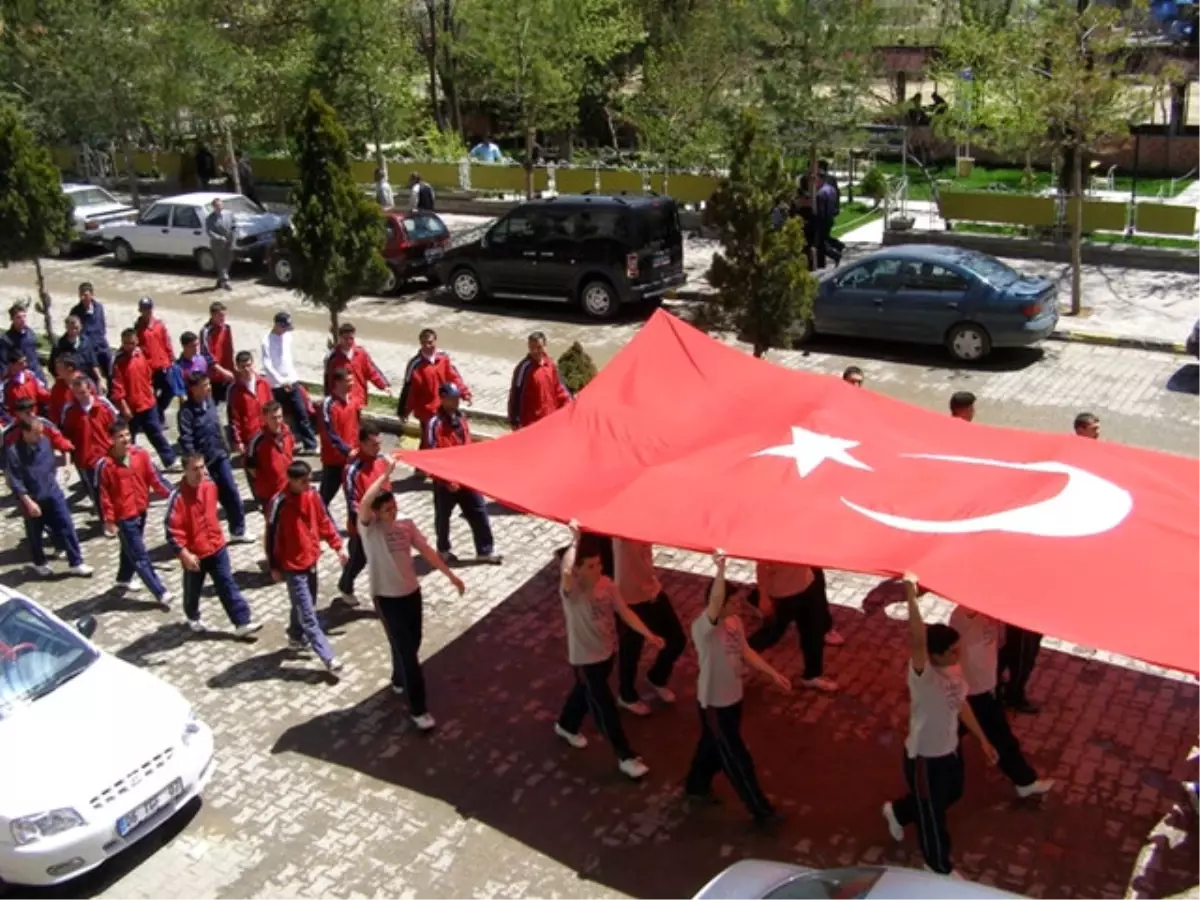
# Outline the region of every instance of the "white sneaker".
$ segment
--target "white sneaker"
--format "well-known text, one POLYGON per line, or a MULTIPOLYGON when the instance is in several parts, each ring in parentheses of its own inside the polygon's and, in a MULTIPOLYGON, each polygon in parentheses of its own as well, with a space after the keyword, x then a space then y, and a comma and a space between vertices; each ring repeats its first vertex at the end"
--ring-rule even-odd
POLYGON ((649 769, 647 765, 639 758, 631 758, 623 760, 619 763, 619 770, 633 780, 638 780, 648 773, 649 769))
POLYGON ((239 544, 247 544, 252 543, 256 540, 256 536, 248 532, 245 532, 239 535, 231 535, 230 539, 232 543, 239 544))
POLYGON ((402 685, 390 684, 389 686, 392 693, 396 695, 404 695, 404 688, 402 685))
POLYGON ((196 633, 202 633, 207 630, 207 626, 201 619, 197 618, 198 619, 188 619, 187 622, 190 629, 196 633))
POLYGON ((81 577, 90 577, 94 572, 93 567, 85 563, 81 563, 78 565, 69 567, 67 570, 68 574, 81 577))
POLYGON ((618 706, 638 716, 647 716, 651 714, 651 709, 645 702, 639 699, 631 702, 628 702, 618 697, 617 702, 618 706))
POLYGON ((336 675, 343 671, 344 665, 340 659, 332 658, 324 664, 328 673, 336 675))
POLYGON ((349 607, 358 607, 360 602, 354 593, 341 592, 337 599, 343 604, 349 607))
POLYGON ((160 607, 165 610, 169 610, 171 608, 173 599, 170 593, 168 592, 162 595, 158 600, 160 607))
POLYGON ((831 693, 839 690, 838 684, 830 678, 824 676, 820 676, 815 678, 801 680, 804 686, 824 692, 831 693))
POLYGON ((53 574, 50 566, 44 564, 42 565, 32 565, 32 571, 40 577, 47 577, 53 574))
POLYGON ((905 832, 904 828, 899 822, 895 814, 893 805, 890 801, 882 805, 882 814, 886 821, 888 830, 890 835, 895 841, 900 842, 904 840, 905 832))
POLYGON ((836 629, 832 629, 824 636, 824 643, 829 646, 842 646, 845 642, 845 638, 836 629))
POLYGON ((587 747, 588 743, 587 739, 581 734, 569 732, 556 723, 554 727, 555 734, 564 740, 572 747, 576 749, 582 749, 587 747))
POLYGON ((1025 798, 1042 795, 1049 792, 1053 788, 1055 783, 1053 779, 1038 779, 1028 785, 1020 786, 1016 786, 1016 792, 1019 798, 1025 798))
POLYGON ((142 584, 139 581, 131 580, 127 582, 117 581, 115 586, 127 593, 140 593, 144 588, 142 584))
POLYGON ((660 701, 669 704, 676 702, 676 695, 668 686, 658 686, 651 683, 650 687, 660 701))
POLYGON ((256 622, 252 620, 235 628, 235 635, 239 637, 245 637, 253 634, 261 630, 263 626, 261 622, 256 622))
POLYGON ((168 466, 164 467, 163 471, 167 473, 181 473, 183 469, 181 460, 177 458, 173 463, 168 466))
POLYGON ((435 728, 436 723, 434 719, 429 713, 411 717, 413 722, 420 731, 427 732, 435 728))

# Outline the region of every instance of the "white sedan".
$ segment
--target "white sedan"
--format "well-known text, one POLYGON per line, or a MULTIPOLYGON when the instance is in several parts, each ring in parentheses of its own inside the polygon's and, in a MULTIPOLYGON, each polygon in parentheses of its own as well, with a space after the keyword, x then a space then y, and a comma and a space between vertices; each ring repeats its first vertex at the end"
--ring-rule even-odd
POLYGON ((280 231, 287 223, 289 217, 270 212, 240 194, 216 192, 197 192, 163 198, 150 205, 134 221, 113 223, 100 229, 103 243, 111 249, 118 265, 130 265, 139 257, 192 258, 203 273, 215 273, 215 263, 204 224, 215 199, 221 199, 225 210, 232 213, 235 227, 234 257, 238 260, 262 263, 280 231))
POLYGON ((95 618, 84 618, 74 629, 25 596, 0 587, 0 797, 0 883, 46 886, 68 880, 96 867, 156 829, 204 789, 214 770, 214 742, 211 730, 197 718, 181 692, 160 679, 95 647, 87 638, 96 628, 95 618))
POLYGON ((61 252, 68 252, 76 246, 101 243, 101 229, 106 225, 121 222, 128 223, 136 219, 138 212, 136 208, 118 200, 103 188, 87 184, 63 184, 62 190, 72 204, 72 221, 73 233, 71 242, 61 248, 61 252))

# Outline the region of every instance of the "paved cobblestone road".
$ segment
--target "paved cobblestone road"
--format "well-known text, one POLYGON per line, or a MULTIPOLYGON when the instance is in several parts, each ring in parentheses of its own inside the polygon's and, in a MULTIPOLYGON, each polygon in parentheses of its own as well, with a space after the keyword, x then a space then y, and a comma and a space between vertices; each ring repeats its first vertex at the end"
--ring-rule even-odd
MULTIPOLYGON (((677 675, 680 703, 628 724, 631 740, 652 767, 643 784, 626 783, 598 738, 582 753, 569 750, 549 730, 570 682, 550 559, 565 538, 562 527, 496 509, 493 526, 508 560, 503 567, 463 567, 467 595, 458 600, 435 575, 425 579, 427 678, 439 730, 429 738, 414 733, 398 700, 386 690, 388 656, 380 625, 368 610, 329 612, 333 641, 349 666, 339 683, 283 652, 286 595, 259 575, 254 546, 232 548, 239 578, 265 628, 253 642, 218 633, 194 637, 175 614, 111 593, 117 553, 82 512, 77 517, 95 578, 38 582, 22 566, 28 555, 8 497, 0 519, 0 582, 26 590, 68 618, 91 612, 100 619, 99 643, 179 686, 216 731, 221 765, 203 804, 184 812, 168 829, 74 886, 44 895, 129 897, 424 896, 686 896, 730 862, 749 855, 824 866, 864 861, 920 866, 916 844, 892 845, 877 810, 902 787, 900 758, 907 708, 903 678, 904 632, 891 607, 862 606, 873 580, 831 572, 835 616, 848 644, 829 653, 828 670, 844 687, 838 696, 780 695, 761 685, 748 689, 746 732, 766 787, 790 818, 777 835, 748 832, 739 804, 722 784, 723 808, 686 812, 677 793, 696 734, 693 657, 686 656, 677 675)), ((951 816, 961 872, 1030 896, 1122 896, 1148 834, 1181 797, 1177 781, 1192 776, 1185 761, 1199 731, 1195 682, 1086 648, 1058 645, 1040 661, 1032 692, 1046 704, 1043 714, 1015 723, 1031 759, 1061 786, 1040 804, 1014 801, 1010 788, 969 749, 967 795, 951 816)), ((783 364, 834 373, 851 360, 864 366, 871 388, 939 409, 953 389, 968 388, 980 395, 983 420, 1060 431, 1083 406, 1101 415, 1105 437, 1197 456, 1196 369, 1177 356, 1065 344, 1002 357, 990 369, 953 370, 940 355, 858 343, 776 355, 783 364)), ((579 336, 602 363, 630 337, 637 323, 585 327, 572 321, 454 311, 422 300, 359 301, 352 315, 380 362, 397 374, 417 328, 432 321, 478 391, 477 407, 498 408, 525 332, 541 326, 557 346, 579 336)), ((698 613, 707 563, 690 554, 662 550, 665 584, 686 620, 698 613)), ((280 292, 238 287, 232 303, 246 345, 280 302, 280 292)), ((1139 875, 1139 893, 1162 896, 1196 884, 1194 853, 1139 875)), ((56 291, 89 276, 115 311, 127 316, 140 289, 78 272, 79 260, 54 271, 56 291)), ((175 333, 196 323, 211 294, 179 295, 155 291, 175 333)), ((300 328, 306 367, 319 364, 321 317, 305 311, 300 328)), ((404 494, 403 508, 431 533, 431 499, 415 488, 404 494)), ((784 642, 772 656, 786 673, 799 674, 797 648, 784 642)), ((173 591, 179 579, 154 526, 150 536, 173 591)), ((332 595, 337 566, 330 557, 320 570, 324 607, 332 595)), ((949 605, 931 597, 930 613, 946 616, 949 605)), ((466 547, 468 530, 458 521, 454 540, 466 547)))

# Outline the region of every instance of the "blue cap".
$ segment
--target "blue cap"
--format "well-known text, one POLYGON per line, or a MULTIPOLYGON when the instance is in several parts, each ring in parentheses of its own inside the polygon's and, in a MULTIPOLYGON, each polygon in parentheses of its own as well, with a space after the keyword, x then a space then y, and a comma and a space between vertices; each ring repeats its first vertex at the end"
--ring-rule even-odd
POLYGON ((460 390, 457 385, 451 382, 446 382, 441 384, 439 391, 439 396, 444 397, 461 398, 462 395, 460 390))

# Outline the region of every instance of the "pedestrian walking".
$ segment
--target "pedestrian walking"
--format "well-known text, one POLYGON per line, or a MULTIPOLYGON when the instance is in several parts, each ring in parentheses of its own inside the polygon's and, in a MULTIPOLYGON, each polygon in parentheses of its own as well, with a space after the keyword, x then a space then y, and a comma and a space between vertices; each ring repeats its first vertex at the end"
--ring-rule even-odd
POLYGON ((217 489, 221 506, 225 513, 233 541, 237 543, 249 542, 253 537, 246 532, 244 508, 219 420, 216 405, 211 396, 211 380, 202 372, 193 372, 188 378, 188 397, 181 405, 177 418, 180 447, 185 454, 199 454, 204 461, 209 476, 217 489))
POLYGON ((50 354, 49 363, 52 372, 56 372, 56 362, 61 356, 68 355, 74 359, 78 369, 99 384, 101 383, 101 373, 97 355, 90 341, 83 332, 82 320, 73 315, 68 315, 64 321, 65 332, 56 343, 50 354))
POLYGON ((1027 689, 1040 651, 1043 634, 1006 623, 1002 642, 998 655, 998 694, 1005 707, 1021 714, 1036 715, 1040 707, 1029 699, 1027 689))
POLYGON ((340 601, 350 606, 357 606, 359 602, 354 592, 354 582, 366 565, 366 559, 361 537, 358 532, 358 520, 361 500, 367 489, 388 467, 388 462, 379 455, 382 448, 380 432, 375 424, 365 423, 359 426, 357 452, 348 460, 343 479, 344 496, 347 510, 348 562, 344 567, 338 584, 340 601))
POLYGON ((232 330, 227 323, 227 307, 222 301, 214 301, 209 308, 209 319, 199 332, 199 348, 207 363, 207 369, 212 385, 214 402, 219 405, 227 402, 230 389, 235 379, 236 359, 232 330))
POLYGON ((429 327, 421 331, 419 337, 420 351, 411 358, 406 367, 404 382, 398 404, 398 416, 403 421, 414 415, 420 427, 421 448, 427 447, 425 440, 429 421, 436 415, 440 405, 440 386, 445 383, 452 383, 457 386, 463 399, 470 403, 472 394, 448 355, 437 348, 437 333, 429 327))
POLYGON ((1018 740, 1012 731, 1003 706, 997 697, 998 659, 1001 622, 959 605, 950 616, 949 624, 959 635, 960 666, 967 685, 967 702, 985 736, 998 753, 998 767, 1014 785, 1018 797, 1023 798, 1044 794, 1053 788, 1054 780, 1038 778, 1036 771, 1026 760, 1018 740))
POLYGON ((409 179, 410 198, 409 206, 410 212, 435 211, 435 192, 431 185, 424 181, 419 172, 411 172, 409 179))
POLYGON ((917 602, 918 579, 908 572, 903 579, 907 607, 910 657, 907 667, 907 681, 910 698, 909 730, 904 747, 904 773, 909 792, 901 799, 884 804, 882 812, 893 840, 903 841, 905 826, 915 823, 925 864, 931 871, 945 875, 953 874, 950 836, 946 821, 947 810, 963 796, 964 773, 959 734, 960 721, 977 738, 989 763, 996 764, 998 756, 981 729, 969 705, 963 705, 969 689, 959 666, 960 636, 956 630, 945 624, 924 625, 917 602))
MULTIPOLYGON (((618 537, 613 542, 615 582, 622 598, 646 627, 663 639, 664 644, 647 673, 647 680, 653 694, 664 703, 673 703, 676 698, 668 683, 676 663, 686 647, 686 638, 676 613, 659 579, 654 565, 653 544, 618 537)), ((618 705, 637 715, 649 715, 650 708, 640 695, 636 686, 637 672, 644 641, 640 632, 618 619, 618 705)))
POLYGON ((59 453, 69 453, 73 448, 72 443, 51 420, 39 415, 39 410, 35 402, 28 398, 22 398, 15 403, 14 418, 0 431, 0 444, 6 449, 19 441, 22 433, 21 425, 38 419, 43 425, 43 433, 50 442, 54 450, 59 453))
POLYGON ((369 389, 368 385, 372 384, 381 391, 390 391, 390 383, 374 362, 367 350, 356 343, 356 327, 351 323, 344 323, 339 326, 337 343, 331 351, 326 355, 324 369, 324 390, 327 395, 333 390, 333 374, 340 369, 345 369, 351 373, 352 379, 350 396, 362 409, 368 406, 369 389))
POLYGON ((215 157, 204 142, 198 142, 195 149, 194 162, 199 190, 204 191, 208 189, 210 182, 216 178, 217 166, 215 157))
POLYGON ((76 375, 71 384, 72 399, 63 409, 61 430, 74 447, 72 458, 78 474, 98 517, 100 513, 97 494, 96 467, 101 458, 108 454, 112 446, 111 429, 120 419, 120 413, 110 400, 97 394, 95 385, 83 375, 76 375))
POLYGON ((375 185, 375 200, 382 210, 386 211, 392 209, 395 204, 393 191, 388 179, 388 175, 385 168, 376 168, 374 173, 375 185))
POLYGON ((112 353, 107 332, 105 311, 103 305, 95 299, 93 285, 89 282, 82 282, 78 288, 78 303, 70 309, 69 314, 79 319, 82 325, 82 332, 93 348, 97 364, 107 385, 112 363, 112 353))
POLYGON ((236 227, 232 214, 225 210, 221 198, 216 198, 212 201, 211 210, 205 219, 205 229, 214 263, 216 278, 216 290, 232 290, 230 280, 230 271, 233 259, 233 248, 236 235, 236 227))
POLYGON ((133 437, 145 434, 158 454, 165 469, 169 471, 177 470, 177 458, 174 450, 166 436, 162 417, 156 402, 151 365, 139 345, 135 329, 127 328, 121 333, 121 348, 114 358, 109 398, 119 410, 133 437))
POLYGON ((15 418, 19 407, 23 401, 28 401, 32 404, 29 408, 39 411, 45 411, 50 401, 50 393, 45 384, 31 371, 27 368, 27 358, 24 350, 13 349, 8 352, 8 362, 3 379, 0 383, 0 407, 8 420, 15 418))
POLYGON ((170 495, 164 520, 167 543, 179 559, 182 571, 182 602, 184 614, 191 630, 200 633, 208 630, 200 612, 200 601, 206 580, 211 577, 218 597, 238 636, 247 636, 261 629, 261 624, 253 620, 250 608, 235 580, 223 530, 218 518, 219 486, 207 476, 208 465, 202 453, 185 451, 183 463, 184 471, 179 485, 170 495))
POLYGON ((326 396, 320 405, 319 432, 321 444, 321 470, 320 495, 327 508, 342 488, 348 459, 359 450, 360 407, 350 396, 353 377, 348 369, 340 368, 333 373, 326 396))
POLYGON ((289 313, 280 312, 275 315, 272 329, 263 337, 260 355, 264 373, 275 398, 292 416, 293 427, 306 453, 314 453, 317 448, 317 439, 310 420, 306 397, 302 389, 294 361, 292 346, 293 321, 289 313))
POLYGON ((828 610, 823 603, 823 589, 810 566, 765 562, 757 563, 757 601, 764 622, 748 641, 750 648, 760 654, 776 644, 782 638, 790 624, 795 624, 804 661, 802 684, 821 691, 833 692, 838 690, 838 683, 824 675, 823 662, 828 610))
POLYGON ((171 598, 150 560, 143 540, 151 492, 164 499, 170 496, 171 490, 145 450, 134 445, 130 429, 122 420, 110 426, 111 447, 108 454, 101 458, 97 464, 95 476, 103 526, 106 534, 120 540, 120 553, 116 586, 129 594, 140 589, 133 580, 135 573, 164 609, 170 609, 171 598))
POLYGON ((37 349, 37 336, 27 323, 27 303, 18 302, 9 307, 10 327, 0 335, 0 365, 9 366, 19 353, 23 355, 29 372, 44 385, 48 384, 47 374, 43 371, 37 349))
POLYGON ((5 450, 5 473, 7 482, 23 513, 25 532, 29 545, 33 571, 42 578, 52 575, 43 541, 44 533, 49 530, 55 542, 66 551, 69 574, 89 577, 94 570, 84 563, 80 544, 67 503, 57 479, 56 449, 46 435, 44 420, 34 417, 20 422, 20 438, 5 450))
POLYGON ((172 377, 171 369, 174 364, 173 344, 165 323, 154 315, 154 300, 148 296, 143 296, 138 301, 139 315, 135 323, 136 340, 150 367, 154 392, 159 415, 163 415, 181 392, 172 377))
POLYGON ((949 409, 952 417, 971 423, 975 417, 976 396, 967 390, 953 393, 949 402, 949 409))
POLYGON ((348 560, 335 526, 318 494, 311 486, 311 467, 301 459, 290 463, 286 472, 286 487, 270 501, 266 543, 269 569, 273 580, 285 582, 291 606, 291 614, 287 630, 290 650, 298 652, 311 648, 331 674, 337 674, 343 668, 318 620, 316 609, 318 591, 317 564, 323 542, 336 552, 340 565, 345 566, 348 560))
POLYGON ((844 645, 846 639, 836 628, 828 598, 825 569, 813 566, 812 570, 814 579, 814 585, 813 589, 823 622, 824 634, 824 645, 836 647, 844 645))
POLYGON ((295 442, 290 430, 284 421, 281 406, 276 401, 271 401, 262 408, 262 428, 250 439, 243 461, 252 497, 259 503, 264 516, 268 515, 270 500, 287 486, 287 470, 294 460, 295 442))
POLYGON ((571 394, 560 376, 557 365, 546 351, 546 337, 543 332, 535 331, 527 338, 528 353, 515 368, 509 395, 508 416, 510 424, 514 430, 531 425, 571 402, 571 394))
POLYGON ((255 204, 261 205, 256 185, 256 179, 249 159, 243 151, 237 151, 236 156, 236 162, 238 177, 242 195, 255 204))
POLYGON ((706 608, 693 622, 690 631, 698 656, 697 702, 701 726, 701 734, 685 781, 684 792, 688 799, 701 802, 714 802, 712 782, 717 773, 722 771, 757 824, 768 827, 781 819, 759 785, 753 761, 741 735, 744 690, 743 674, 746 664, 767 677, 783 692, 791 693, 791 682, 748 646, 741 619, 735 614, 734 599, 728 596, 724 553, 719 550, 713 556, 717 573, 709 589, 706 608))
POLYGON ((399 518, 395 495, 390 490, 396 463, 392 458, 385 469, 366 490, 360 507, 358 524, 367 560, 367 570, 372 598, 389 643, 392 661, 391 688, 394 693, 407 695, 410 716, 419 730, 428 731, 435 727, 435 719, 428 713, 425 682, 419 659, 422 638, 423 602, 420 583, 414 565, 413 550, 421 555, 432 569, 440 572, 448 579, 460 596, 466 591, 464 583, 436 553, 410 518, 399 518))
POLYGON ((235 361, 235 380, 230 388, 228 416, 233 450, 244 453, 250 441, 263 427, 263 408, 273 401, 273 392, 268 382, 257 374, 252 354, 248 351, 238 351, 235 361))
POLYGON ((613 582, 602 574, 599 546, 591 535, 583 534, 577 522, 571 521, 572 541, 561 560, 560 593, 566 624, 569 662, 573 671, 574 683, 554 728, 555 733, 573 748, 584 749, 588 740, 579 732, 585 717, 590 712, 597 727, 615 751, 621 772, 633 780, 641 779, 649 770, 627 741, 608 681, 612 672, 616 650, 615 617, 619 616, 631 627, 637 629, 651 646, 661 651, 664 641, 648 629, 625 603, 613 582))
POLYGON ((208 360, 201 352, 201 347, 198 335, 190 331, 186 331, 180 336, 181 346, 181 353, 176 363, 179 368, 185 387, 191 374, 208 374, 208 360))
MULTIPOLYGON (((457 507, 471 529, 477 561, 499 565, 504 559, 496 551, 485 498, 477 490, 452 482, 435 479, 433 485, 436 542, 438 553, 447 561, 454 561, 450 532, 451 517, 457 507)), ((470 445, 472 439, 469 424, 465 415, 460 409, 461 393, 457 385, 447 381, 440 386, 440 406, 438 412, 429 422, 425 445, 431 448, 441 448, 470 445)))
POLYGON ((1100 420, 1095 414, 1088 412, 1081 412, 1075 417, 1074 424, 1074 431, 1076 435, 1092 439, 1100 439, 1100 420))
POLYGON ((814 246, 817 270, 824 269, 829 254, 833 228, 838 212, 837 192, 819 172, 816 179, 816 191, 813 208, 814 246))

